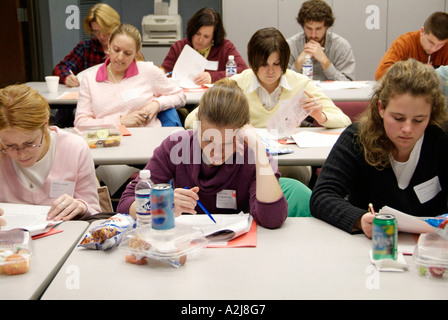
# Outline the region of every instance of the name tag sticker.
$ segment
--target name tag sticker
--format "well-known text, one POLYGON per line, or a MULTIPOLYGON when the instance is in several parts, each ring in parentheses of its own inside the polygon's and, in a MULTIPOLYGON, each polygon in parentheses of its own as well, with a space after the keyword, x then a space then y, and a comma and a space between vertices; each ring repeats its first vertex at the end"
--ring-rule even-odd
POLYGON ((227 209, 237 209, 236 192, 235 190, 222 190, 221 192, 217 193, 216 207, 218 208, 227 209))
POLYGON ((420 184, 414 187, 414 190, 419 200, 422 204, 432 199, 442 190, 438 176, 437 176, 425 182, 420 184))
POLYGON ((217 71, 219 66, 219 61, 207 61, 207 64, 205 69, 208 70, 213 71, 217 71))
POLYGON ((127 102, 131 100, 135 99, 139 97, 139 91, 135 89, 133 89, 122 93, 121 95, 124 102, 127 102))
POLYGON ((50 191, 50 198, 55 199, 64 194, 66 194, 72 197, 74 196, 75 186, 75 182, 69 181, 52 181, 50 191))

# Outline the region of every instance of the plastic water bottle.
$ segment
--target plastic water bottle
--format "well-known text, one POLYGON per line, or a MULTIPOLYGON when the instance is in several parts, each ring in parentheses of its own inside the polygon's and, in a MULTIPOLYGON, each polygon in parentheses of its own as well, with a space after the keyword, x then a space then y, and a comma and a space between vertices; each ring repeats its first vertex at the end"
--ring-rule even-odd
POLYGON ((237 71, 237 65, 234 59, 234 57, 233 55, 229 55, 228 61, 226 64, 226 77, 228 78, 233 76, 236 75, 237 71))
POLYGON ((312 80, 313 78, 313 62, 310 55, 306 55, 306 57, 302 65, 302 74, 306 76, 310 79, 312 80))
POLYGON ((150 179, 150 170, 141 170, 139 176, 140 176, 140 180, 137 184, 135 188, 135 194, 137 226, 138 227, 151 223, 151 211, 150 196, 151 190, 154 184, 150 179))

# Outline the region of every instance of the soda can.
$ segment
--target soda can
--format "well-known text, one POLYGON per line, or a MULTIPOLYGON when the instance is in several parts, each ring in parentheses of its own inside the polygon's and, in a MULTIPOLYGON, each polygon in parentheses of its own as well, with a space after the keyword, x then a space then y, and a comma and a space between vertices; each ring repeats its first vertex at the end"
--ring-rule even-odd
POLYGON ((152 222, 152 228, 156 230, 169 230, 173 229, 175 225, 174 206, 174 192, 170 184, 157 184, 152 187, 151 193, 151 197, 150 195, 152 222))
POLYGON ((373 221, 372 236, 372 243, 373 259, 375 260, 390 259, 397 260, 397 246, 398 234, 397 221, 394 215, 390 214, 376 214, 373 221))

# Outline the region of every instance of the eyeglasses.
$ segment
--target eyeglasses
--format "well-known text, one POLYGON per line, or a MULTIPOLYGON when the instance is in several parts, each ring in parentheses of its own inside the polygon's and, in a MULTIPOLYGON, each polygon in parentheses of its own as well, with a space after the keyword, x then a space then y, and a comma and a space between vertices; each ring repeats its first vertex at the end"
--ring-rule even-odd
POLYGON ((2 153, 9 154, 15 154, 19 152, 20 151, 28 151, 36 149, 41 147, 42 145, 43 140, 44 136, 44 134, 42 131, 42 136, 39 144, 27 145, 29 146, 21 147, 22 148, 11 147, 5 148, 0 150, 2 153))

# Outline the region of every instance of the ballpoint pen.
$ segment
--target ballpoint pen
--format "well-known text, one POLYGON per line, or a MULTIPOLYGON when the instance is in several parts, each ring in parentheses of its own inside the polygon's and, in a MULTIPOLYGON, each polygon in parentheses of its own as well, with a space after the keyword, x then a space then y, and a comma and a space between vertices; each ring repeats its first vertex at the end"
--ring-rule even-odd
MULTIPOLYGON (((197 203, 200 207, 209 217, 215 224, 216 222, 215 220, 209 212, 198 199, 197 203)), ((186 186, 185 189, 189 190, 188 186, 187 188, 186 186)))

